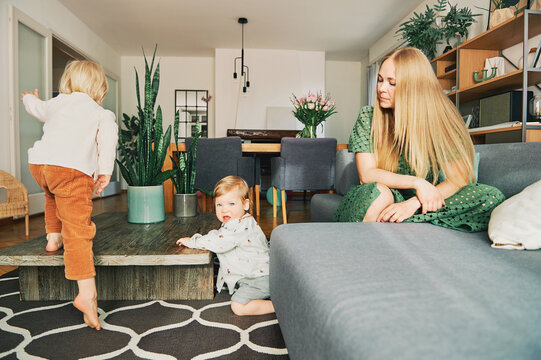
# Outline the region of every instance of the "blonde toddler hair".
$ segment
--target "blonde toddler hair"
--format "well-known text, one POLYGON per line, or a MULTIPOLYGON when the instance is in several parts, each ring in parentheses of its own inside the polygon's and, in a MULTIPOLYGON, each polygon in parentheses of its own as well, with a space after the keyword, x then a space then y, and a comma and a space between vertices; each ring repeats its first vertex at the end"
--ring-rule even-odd
POLYGON ((86 60, 76 60, 68 63, 60 80, 59 89, 60 93, 69 94, 73 92, 82 92, 88 95, 97 103, 101 105, 107 94, 108 90, 108 83, 102 66, 94 62, 86 60))
MULTIPOLYGON (((234 190, 238 191, 240 197, 243 202, 249 198, 249 189, 248 185, 244 179, 240 177, 236 176, 226 176, 219 181, 215 186, 214 191, 214 196, 217 197, 221 196, 229 192, 234 190)), ((250 201, 250 208, 252 205, 250 201)))

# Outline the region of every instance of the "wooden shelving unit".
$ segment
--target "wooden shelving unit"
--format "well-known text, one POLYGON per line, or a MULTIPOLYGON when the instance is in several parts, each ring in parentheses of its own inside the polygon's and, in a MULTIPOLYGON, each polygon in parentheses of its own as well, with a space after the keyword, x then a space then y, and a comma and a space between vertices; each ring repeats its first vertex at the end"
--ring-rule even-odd
MULTIPOLYGON (((484 67, 486 58, 500 56, 503 50, 519 43, 523 44, 523 58, 527 60, 527 54, 529 50, 528 39, 541 34, 541 11, 525 10, 525 11, 497 26, 465 42, 454 49, 436 58, 432 62, 435 66, 436 75, 443 89, 450 90, 455 86, 456 90, 447 95, 459 108, 461 103, 469 102, 515 89, 522 90, 526 87, 541 83, 541 69, 534 69, 525 64, 524 68, 480 83, 474 81, 473 75, 474 71, 481 71, 484 67), (450 64, 456 64, 456 70, 444 71, 450 64)), ((522 131, 522 141, 541 141, 541 127, 528 126, 526 122, 527 113, 526 90, 524 95, 522 111, 523 126, 503 128, 496 131, 484 132, 471 132, 473 138, 478 141, 482 140, 486 134, 497 132, 511 132, 522 131)))
POLYGON ((432 61, 436 65, 435 68, 436 75, 443 89, 450 91, 453 87, 456 87, 457 81, 457 71, 456 67, 457 49, 455 48, 445 53, 432 61), (445 69, 452 65, 456 65, 454 69, 447 71, 445 69))

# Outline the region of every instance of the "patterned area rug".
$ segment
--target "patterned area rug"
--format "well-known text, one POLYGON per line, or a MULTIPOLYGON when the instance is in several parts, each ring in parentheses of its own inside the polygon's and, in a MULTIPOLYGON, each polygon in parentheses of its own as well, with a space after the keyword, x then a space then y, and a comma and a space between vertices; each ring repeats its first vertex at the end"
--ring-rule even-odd
POLYGON ((19 302, 18 279, 17 271, 0 277, 0 358, 8 359, 186 359, 288 359, 287 351, 275 315, 240 317, 233 314, 230 308, 230 296, 222 291, 211 301, 99 301, 99 314, 102 327, 101 332, 90 329, 84 324, 81 313, 68 301, 19 302))

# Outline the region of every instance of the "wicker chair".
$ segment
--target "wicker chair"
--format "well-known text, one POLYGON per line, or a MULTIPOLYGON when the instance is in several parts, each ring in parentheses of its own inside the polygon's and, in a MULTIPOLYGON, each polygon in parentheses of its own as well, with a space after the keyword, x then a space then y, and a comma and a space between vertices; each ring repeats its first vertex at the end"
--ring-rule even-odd
POLYGON ((0 203, 0 218, 17 216, 18 215, 25 215, 25 233, 27 237, 29 234, 29 213, 28 192, 25 186, 13 176, 6 172, 0 170, 0 188, 4 188, 7 189, 7 202, 4 203, 0 203))

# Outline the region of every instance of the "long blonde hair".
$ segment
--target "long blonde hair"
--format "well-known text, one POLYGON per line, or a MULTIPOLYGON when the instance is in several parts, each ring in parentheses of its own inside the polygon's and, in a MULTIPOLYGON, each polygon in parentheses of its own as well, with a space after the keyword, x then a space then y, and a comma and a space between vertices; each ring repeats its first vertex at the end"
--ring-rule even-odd
POLYGON ((88 94, 97 104, 101 105, 107 94, 108 90, 108 83, 102 66, 94 62, 86 60, 76 60, 68 63, 60 80, 59 87, 60 93, 69 94, 73 92, 82 92, 88 94))
POLYGON ((431 169, 433 176, 432 183, 436 184, 440 168, 450 181, 458 185, 468 177, 474 181, 473 164, 474 149, 471 139, 460 114, 454 105, 444 93, 427 58, 417 48, 401 48, 392 52, 383 59, 382 63, 392 59, 395 69, 395 110, 381 108, 376 94, 372 125, 373 148, 378 168, 396 172, 401 153, 416 176, 426 179, 431 169))

